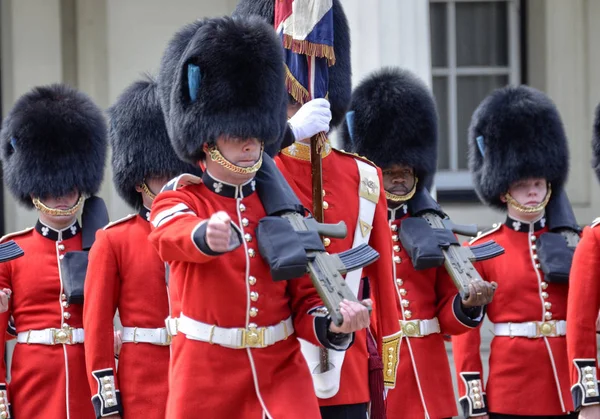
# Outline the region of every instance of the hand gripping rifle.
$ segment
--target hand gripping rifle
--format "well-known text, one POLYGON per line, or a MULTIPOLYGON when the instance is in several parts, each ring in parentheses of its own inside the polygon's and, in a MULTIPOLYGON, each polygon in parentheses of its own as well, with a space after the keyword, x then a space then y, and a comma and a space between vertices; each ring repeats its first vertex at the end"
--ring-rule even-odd
POLYGON ((461 246, 453 234, 459 234, 467 236, 474 236, 478 233, 476 226, 466 226, 454 224, 425 189, 420 189, 407 204, 412 217, 401 222, 400 240, 407 251, 416 270, 438 267, 443 264, 458 290, 462 299, 469 298, 469 285, 474 282, 483 280, 473 265, 473 262, 489 259, 504 254, 504 249, 492 240, 486 242, 479 245, 468 247, 461 246))
POLYGON ((287 280, 300 277, 308 272, 317 291, 328 310, 334 324, 341 325, 343 320, 338 304, 344 299, 357 302, 357 298, 352 294, 343 277, 347 272, 367 266, 379 258, 379 254, 366 244, 338 254, 328 254, 325 250, 320 235, 336 238, 344 238, 347 234, 346 223, 328 224, 318 223, 314 218, 304 216, 305 211, 298 199, 275 165, 272 159, 265 155, 263 159, 263 164, 256 177, 257 189, 268 216, 261 219, 256 233, 260 252, 268 263, 274 280, 287 280))

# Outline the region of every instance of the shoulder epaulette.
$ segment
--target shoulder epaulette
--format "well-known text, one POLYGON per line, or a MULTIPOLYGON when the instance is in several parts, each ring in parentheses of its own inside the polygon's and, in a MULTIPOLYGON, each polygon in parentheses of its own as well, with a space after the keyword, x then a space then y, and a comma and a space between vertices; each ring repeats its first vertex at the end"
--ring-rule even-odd
POLYGON ((31 227, 30 227, 23 230, 7 234, 0 238, 0 243, 4 242, 8 239, 14 238, 14 237, 18 236, 23 235, 30 232, 35 228, 31 227))
POLYGON ((599 217, 595 219, 594 219, 591 225, 589 226, 592 228, 593 228, 600 224, 600 217, 599 217))
POLYGON ((498 230, 499 230, 502 225, 502 223, 496 223, 494 224, 493 224, 492 228, 486 231, 482 231, 478 232, 477 236, 470 241, 469 240, 469 244, 473 244, 480 239, 489 235, 498 230))
POLYGON ((194 175, 189 174, 185 173, 187 174, 182 174, 172 179, 162 188, 161 192, 174 191, 185 186, 193 184, 198 184, 202 183, 201 178, 194 175))
POLYGON ((130 214, 122 218, 111 222, 102 228, 105 230, 114 226, 122 223, 135 217, 138 214, 132 213, 134 214, 130 214))
POLYGON ((333 151, 341 153, 345 155, 348 155, 361 160, 375 167, 378 167, 375 163, 367 158, 367 157, 359 155, 355 153, 348 152, 344 150, 333 149, 333 151))

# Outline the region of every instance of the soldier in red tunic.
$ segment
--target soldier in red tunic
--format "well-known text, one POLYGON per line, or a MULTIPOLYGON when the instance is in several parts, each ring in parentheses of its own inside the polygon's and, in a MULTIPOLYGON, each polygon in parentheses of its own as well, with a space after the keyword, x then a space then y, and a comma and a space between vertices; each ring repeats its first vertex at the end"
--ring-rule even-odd
POLYGON ((165 112, 172 143, 177 153, 191 163, 202 163, 206 169, 201 178, 185 175, 171 180, 153 203, 151 219, 154 229, 149 237, 161 257, 170 267, 170 281, 175 285, 180 301, 178 332, 172 342, 171 383, 167 405, 167 417, 186 418, 319 418, 318 404, 312 389, 310 376, 297 337, 338 350, 346 350, 353 340, 353 331, 368 327, 368 310, 359 303, 345 303, 340 307, 345 319, 341 327, 335 326, 323 311, 322 303, 307 275, 290 281, 274 282, 268 265, 260 253, 261 242, 256 233, 259 223, 267 214, 268 201, 281 193, 276 189, 261 192, 261 180, 254 175, 268 168, 281 177, 270 158, 262 152, 263 147, 277 142, 285 126, 285 96, 283 60, 279 41, 269 26, 256 17, 211 19, 197 22, 195 32, 178 62, 163 60, 161 80, 168 80, 166 73, 171 72, 172 82, 159 85, 163 97, 169 96, 162 89, 170 89, 170 107, 165 112))
MULTIPOLYGON (((567 321, 570 326, 567 330, 567 341, 571 380, 571 389, 575 409, 579 411, 579 419, 593 419, 600 418, 600 393, 597 380, 597 345, 596 341, 599 319, 598 313, 600 309, 600 285, 598 279, 600 272, 600 247, 599 243, 600 233, 600 218, 596 218, 590 227, 584 229, 582 238, 575 252, 571 274, 567 310, 567 321)), ((593 154, 593 167, 600 180, 600 106, 597 106, 592 144, 593 154)))
POLYGON ((125 418, 164 419, 168 389, 168 370, 171 338, 165 326, 165 319, 170 315, 170 311, 164 264, 149 241, 150 227, 150 208, 156 195, 171 178, 182 173, 196 173, 198 169, 180 160, 172 149, 166 130, 155 81, 149 78, 135 82, 124 91, 117 101, 108 111, 110 122, 109 137, 112 149, 112 162, 114 181, 118 194, 138 212, 112 223, 99 232, 91 252, 85 287, 84 326, 86 333, 86 362, 93 403, 98 418, 118 414, 125 418), (120 354, 118 374, 116 370, 111 339, 113 328, 112 320, 117 308, 124 328, 122 338, 124 345, 120 354), (109 396, 98 383, 107 378, 115 382, 115 393, 109 396))
POLYGON ((572 254, 563 235, 556 232, 568 228, 578 241, 578 228, 563 188, 568 172, 568 152, 567 141, 559 113, 550 99, 541 92, 526 86, 500 88, 485 99, 474 113, 469 131, 470 169, 473 175, 475 188, 481 200, 493 208, 508 212, 505 222, 496 225, 470 242, 479 244, 482 239, 493 239, 505 249, 505 254, 477 264, 478 271, 484 279, 499 283, 493 302, 487 306, 487 315, 494 324, 494 337, 490 347, 489 376, 484 390, 480 353, 480 329, 453 337, 454 358, 458 377, 460 401, 466 417, 480 416, 493 418, 534 417, 547 418, 568 417, 573 408, 570 391, 566 337, 568 275, 572 254))
MULTIPOLYGON (((79 277, 67 268, 67 262, 82 249, 82 232, 76 217, 85 197, 98 192, 102 180, 107 146, 105 121, 101 110, 85 95, 65 85, 53 85, 35 88, 20 98, 5 119, 0 137, 4 179, 9 189, 19 202, 28 208, 37 207, 39 219, 35 227, 3 238, 11 237, 25 251, 25 256, 0 265, 0 287, 12 290, 9 310, 0 316, 0 323, 7 324, 9 314, 14 317, 18 343, 15 348, 11 366, 11 381, 8 387, 8 399, 4 383, 0 388, 0 417, 75 419, 95 418, 85 372, 84 335, 82 316, 83 306, 77 303, 73 285, 83 286, 84 271, 79 277), (12 406, 12 415, 6 410, 7 404, 12 406)), ((0 375, 5 376, 5 367, 2 363, 0 375)), ((112 331, 108 339, 112 348, 112 331)), ((0 347, 4 349, 4 332, 0 347)))
POLYGON ((389 418, 445 418, 457 415, 451 375, 442 334, 461 334, 478 325, 483 317, 482 306, 490 301, 493 294, 492 284, 481 281, 473 285, 468 300, 462 301, 444 267, 416 270, 405 247, 399 238, 402 222, 418 211, 431 211, 446 217, 428 192, 434 177, 437 158, 437 116, 433 97, 425 84, 410 72, 394 68, 387 68, 368 76, 354 91, 343 135, 346 148, 365 155, 381 167, 388 205, 389 224, 391 229, 394 259, 392 267, 400 303, 397 310, 403 332, 400 348, 399 379, 394 389, 387 393, 387 413, 389 418))
MULTIPOLYGON (((384 387, 391 388, 395 387, 400 335, 396 312, 398 300, 392 275, 392 250, 381 170, 367 159, 335 150, 327 141, 322 157, 324 223, 344 221, 348 229, 348 235, 343 239, 323 237, 327 252, 340 253, 366 242, 381 254, 378 261, 358 272, 348 274, 345 279, 358 298, 371 298, 374 302, 371 332, 361 331, 356 334, 355 344, 344 354, 332 352, 328 354, 328 370, 322 374, 320 352, 314 346, 303 344, 303 351, 312 373, 323 419, 348 418, 365 418, 370 402, 375 402, 377 416, 382 414, 380 407, 383 402, 384 387), (383 378, 381 367, 383 359, 383 378)), ((310 153, 310 137, 323 130, 340 125, 350 101, 351 84, 350 35, 347 21, 340 1, 333 0, 333 11, 335 64, 328 68, 328 100, 316 99, 300 107, 290 96, 288 109, 289 123, 284 148, 276 159, 277 165, 306 208, 313 208, 310 153)), ((237 7, 235 14, 259 14, 273 25, 274 0, 241 0, 237 7)))

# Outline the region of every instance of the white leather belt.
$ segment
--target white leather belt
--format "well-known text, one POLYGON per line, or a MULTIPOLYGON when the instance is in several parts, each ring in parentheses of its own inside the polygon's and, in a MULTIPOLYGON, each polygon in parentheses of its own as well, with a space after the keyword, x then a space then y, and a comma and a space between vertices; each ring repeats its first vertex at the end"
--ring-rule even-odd
POLYGON ((401 329, 401 335, 408 337, 422 337, 434 334, 440 333, 440 328, 439 321, 436 316, 432 319, 424 320, 415 320, 407 321, 401 320, 399 321, 401 329))
POLYGON ((551 337, 566 336, 566 321, 562 320, 557 320, 543 322, 538 321, 519 323, 498 323, 494 324, 494 334, 497 336, 520 337, 534 338, 547 337, 551 337))
POLYGON ((269 346, 286 339, 294 333, 293 322, 291 316, 276 325, 265 327, 231 328, 223 328, 213 325, 206 324, 192 319, 181 314, 178 323, 178 331, 186 335, 188 339, 198 340, 231 348, 239 349, 248 348, 259 348, 269 346))
POLYGON ((165 327, 161 328, 148 328, 128 327, 124 327, 123 330, 122 339, 123 343, 147 343, 155 345, 168 346, 171 342, 171 336, 165 327))
POLYGON ((40 330, 31 330, 17 333, 17 343, 32 344, 52 345, 63 344, 79 344, 84 342, 84 329, 78 328, 63 327, 58 329, 51 328, 40 330))
POLYGON ((166 329, 168 333, 172 336, 173 336, 177 335, 178 331, 178 318, 173 318, 169 316, 165 320, 166 329))

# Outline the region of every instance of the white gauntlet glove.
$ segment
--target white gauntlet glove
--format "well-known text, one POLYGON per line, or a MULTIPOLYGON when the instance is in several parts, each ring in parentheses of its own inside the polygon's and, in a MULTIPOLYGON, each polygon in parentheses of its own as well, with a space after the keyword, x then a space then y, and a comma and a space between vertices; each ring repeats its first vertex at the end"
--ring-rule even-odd
POLYGON ((328 132, 330 123, 332 116, 329 101, 323 98, 318 98, 305 103, 288 122, 290 125, 296 141, 308 142, 311 137, 321 132, 328 132))

